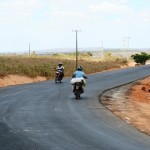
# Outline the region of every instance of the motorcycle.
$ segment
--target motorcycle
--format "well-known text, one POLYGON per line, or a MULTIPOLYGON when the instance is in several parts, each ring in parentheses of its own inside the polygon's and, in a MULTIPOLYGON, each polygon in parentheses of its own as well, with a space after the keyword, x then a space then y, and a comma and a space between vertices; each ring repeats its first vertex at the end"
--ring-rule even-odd
POLYGON ((62 81, 63 77, 63 73, 58 71, 56 71, 55 83, 59 82, 60 84, 62 81))
POLYGON ((74 78, 71 80, 71 84, 73 85, 73 92, 75 96, 76 99, 80 99, 80 95, 85 92, 84 91, 83 85, 84 87, 86 82, 84 78, 74 78))

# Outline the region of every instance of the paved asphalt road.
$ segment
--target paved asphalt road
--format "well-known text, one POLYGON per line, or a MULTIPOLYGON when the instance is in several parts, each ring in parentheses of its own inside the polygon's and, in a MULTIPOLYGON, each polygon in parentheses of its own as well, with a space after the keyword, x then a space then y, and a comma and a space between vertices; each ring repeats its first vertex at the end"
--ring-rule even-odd
POLYGON ((76 100, 71 90, 70 79, 64 79, 63 84, 55 84, 54 81, 48 81, 34 84, 30 84, 0 88, 0 150, 150 150, 150 137, 140 132, 114 115, 99 103, 99 96, 104 90, 142 78, 146 76, 150 75, 150 65, 126 69, 109 72, 105 72, 92 75, 88 75, 87 86, 81 100, 76 100))

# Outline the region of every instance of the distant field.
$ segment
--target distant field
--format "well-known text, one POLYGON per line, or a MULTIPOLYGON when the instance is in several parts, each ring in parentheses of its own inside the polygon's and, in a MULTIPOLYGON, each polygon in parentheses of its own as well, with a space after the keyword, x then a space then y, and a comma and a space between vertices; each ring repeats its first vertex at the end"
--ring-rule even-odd
MULTIPOLYGON (((12 74, 23 75, 27 76, 32 77, 40 76, 47 77, 47 79, 52 79, 55 77, 55 73, 54 68, 57 66, 58 62, 63 62, 65 69, 65 76, 72 76, 72 74, 75 70, 75 54, 71 53, 73 54, 54 54, 50 56, 39 56, 34 54, 34 55, 24 55, 4 56, 0 56, 0 77, 7 76, 5 75, 12 74)), ((106 55, 105 55, 103 59, 98 58, 94 58, 91 54, 92 53, 86 53, 82 54, 79 54, 78 60, 78 64, 82 66, 83 66, 85 73, 89 74, 90 73, 100 72, 106 70, 114 68, 119 68, 124 65, 127 65, 127 60, 122 58, 111 56, 110 52, 106 55)))

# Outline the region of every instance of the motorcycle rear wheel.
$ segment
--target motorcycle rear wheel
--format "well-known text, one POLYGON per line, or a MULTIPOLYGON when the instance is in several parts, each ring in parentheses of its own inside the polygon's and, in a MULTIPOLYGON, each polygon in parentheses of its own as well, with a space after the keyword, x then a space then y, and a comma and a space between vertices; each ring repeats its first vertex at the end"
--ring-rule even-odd
POLYGON ((80 91, 77 90, 75 94, 76 99, 80 99, 80 91))

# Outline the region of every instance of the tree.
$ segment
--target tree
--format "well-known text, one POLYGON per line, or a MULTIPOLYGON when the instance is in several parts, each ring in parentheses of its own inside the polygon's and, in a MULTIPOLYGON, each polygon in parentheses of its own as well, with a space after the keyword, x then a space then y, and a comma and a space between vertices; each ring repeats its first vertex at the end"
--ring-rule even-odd
POLYGON ((88 57, 89 56, 93 56, 94 55, 90 52, 87 52, 88 57))
POLYGON ((144 52, 139 53, 141 54, 137 54, 131 55, 131 59, 132 57, 137 64, 145 65, 146 61, 150 59, 150 55, 144 52))

